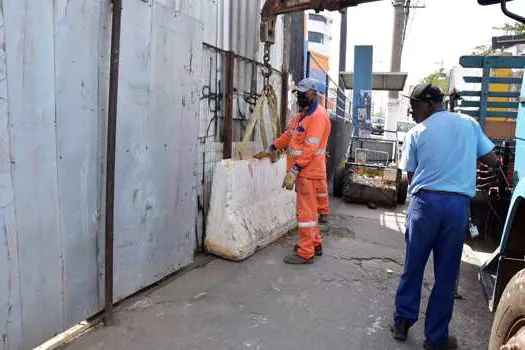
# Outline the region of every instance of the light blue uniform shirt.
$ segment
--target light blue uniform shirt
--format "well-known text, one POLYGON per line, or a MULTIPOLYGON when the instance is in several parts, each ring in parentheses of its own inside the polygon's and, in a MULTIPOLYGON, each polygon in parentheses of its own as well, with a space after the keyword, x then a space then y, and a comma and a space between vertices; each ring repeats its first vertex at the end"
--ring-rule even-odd
POLYGON ((414 194, 423 189, 460 193, 471 197, 475 196, 476 172, 477 159, 487 154, 494 148, 494 144, 484 133, 476 120, 466 115, 445 111, 438 111, 424 121, 418 124, 408 132, 404 143, 401 164, 401 169, 414 173, 411 185, 409 187, 409 193, 414 194))

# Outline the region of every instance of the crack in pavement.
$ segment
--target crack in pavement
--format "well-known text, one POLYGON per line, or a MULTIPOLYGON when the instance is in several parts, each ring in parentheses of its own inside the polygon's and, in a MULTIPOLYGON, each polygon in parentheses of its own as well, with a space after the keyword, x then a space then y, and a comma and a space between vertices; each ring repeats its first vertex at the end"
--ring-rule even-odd
POLYGON ((387 257, 344 257, 333 255, 325 254, 326 256, 338 259, 340 260, 353 262, 356 261, 356 262, 371 261, 377 260, 385 262, 391 262, 401 267, 404 267, 404 264, 399 263, 398 261, 393 258, 387 257))

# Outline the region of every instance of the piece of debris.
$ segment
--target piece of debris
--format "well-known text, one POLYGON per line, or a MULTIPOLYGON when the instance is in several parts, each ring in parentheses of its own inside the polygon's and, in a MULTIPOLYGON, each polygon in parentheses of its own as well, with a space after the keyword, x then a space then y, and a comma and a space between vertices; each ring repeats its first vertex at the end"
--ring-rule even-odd
POLYGON ((375 209, 377 208, 377 204, 374 202, 368 202, 367 205, 369 209, 375 209))
POLYGON ((200 293, 194 296, 193 299, 197 300, 202 298, 206 296, 209 293, 205 292, 201 292, 203 293, 200 293))

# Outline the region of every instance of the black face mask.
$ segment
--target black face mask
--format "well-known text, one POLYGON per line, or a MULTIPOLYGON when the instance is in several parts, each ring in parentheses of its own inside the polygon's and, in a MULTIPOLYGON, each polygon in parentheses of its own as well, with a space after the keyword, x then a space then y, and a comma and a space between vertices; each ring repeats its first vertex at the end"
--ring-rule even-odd
POLYGON ((307 107, 311 104, 310 99, 303 93, 298 92, 297 95, 297 102, 299 107, 303 109, 307 107))

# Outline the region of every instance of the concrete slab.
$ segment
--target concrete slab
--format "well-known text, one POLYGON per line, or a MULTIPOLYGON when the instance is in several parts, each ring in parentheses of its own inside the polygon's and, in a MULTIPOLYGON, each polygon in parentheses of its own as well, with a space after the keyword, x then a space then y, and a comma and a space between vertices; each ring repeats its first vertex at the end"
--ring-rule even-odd
POLYGON ((272 164, 269 159, 258 160, 254 159, 248 160, 224 160, 217 164, 213 180, 209 214, 207 220, 205 245, 207 251, 219 256, 236 261, 242 260, 252 255, 255 251, 268 245, 296 226, 295 205, 295 193, 282 188, 282 181, 286 173, 286 160, 283 156, 278 162, 272 164))
MULTIPOLYGON (((393 309, 393 299, 404 261, 404 207, 392 212, 336 202, 333 203, 334 212, 325 228, 324 255, 311 265, 292 266, 282 263, 282 257, 291 251, 296 238, 294 233, 286 236, 242 263, 231 262, 217 259, 203 268, 195 270, 150 294, 138 298, 116 313, 116 326, 98 329, 69 345, 68 349, 78 350, 89 349, 193 349, 212 350, 233 349, 313 349, 318 350, 357 349, 422 349, 424 312, 433 282, 431 263, 429 264, 423 288, 423 297, 420 321, 411 329, 409 340, 404 344, 393 341, 388 329, 393 309)), ((492 316, 487 310, 481 288, 477 281, 476 257, 469 255, 469 261, 462 264, 460 289, 465 299, 457 301, 450 331, 459 337, 461 349, 486 349, 492 320, 492 316)))

